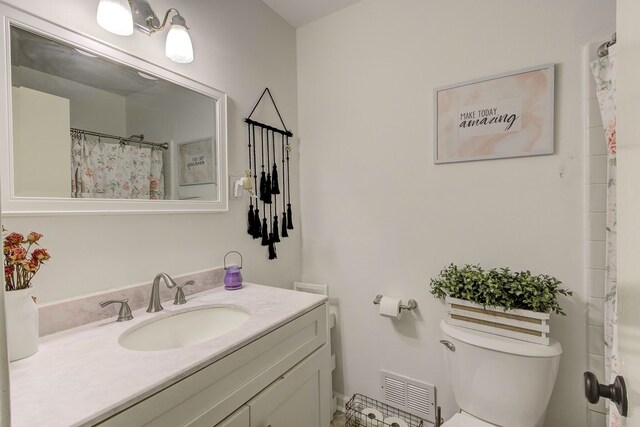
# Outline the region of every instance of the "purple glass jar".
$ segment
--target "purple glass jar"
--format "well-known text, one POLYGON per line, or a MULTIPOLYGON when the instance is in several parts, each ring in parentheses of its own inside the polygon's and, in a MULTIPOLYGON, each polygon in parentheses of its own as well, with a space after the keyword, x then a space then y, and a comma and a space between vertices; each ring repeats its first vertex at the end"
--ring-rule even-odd
POLYGON ((225 273, 224 282, 226 290, 236 290, 242 288, 243 279, 241 274, 242 264, 242 256, 239 252, 235 251, 231 251, 225 254, 224 261, 224 265, 225 273), (240 257, 240 266, 234 265, 227 268, 226 260, 227 256, 232 253, 237 253, 240 257))

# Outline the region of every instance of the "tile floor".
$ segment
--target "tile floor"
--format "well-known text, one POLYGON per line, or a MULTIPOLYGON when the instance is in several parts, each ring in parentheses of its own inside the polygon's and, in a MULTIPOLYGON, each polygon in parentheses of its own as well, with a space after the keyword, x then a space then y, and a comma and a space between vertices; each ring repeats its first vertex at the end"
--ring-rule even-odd
POLYGON ((346 423, 345 414, 337 410, 334 414, 333 421, 332 419, 331 426, 334 427, 345 427, 346 423))

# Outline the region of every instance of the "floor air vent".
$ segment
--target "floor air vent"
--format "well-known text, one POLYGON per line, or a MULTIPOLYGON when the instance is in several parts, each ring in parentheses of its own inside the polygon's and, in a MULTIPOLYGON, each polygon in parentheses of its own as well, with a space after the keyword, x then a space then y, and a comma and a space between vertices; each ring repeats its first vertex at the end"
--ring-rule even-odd
POLYGON ((435 408, 436 403, 434 386, 417 380, 384 370, 381 370, 381 382, 383 390, 384 402, 431 422, 435 422, 435 408))

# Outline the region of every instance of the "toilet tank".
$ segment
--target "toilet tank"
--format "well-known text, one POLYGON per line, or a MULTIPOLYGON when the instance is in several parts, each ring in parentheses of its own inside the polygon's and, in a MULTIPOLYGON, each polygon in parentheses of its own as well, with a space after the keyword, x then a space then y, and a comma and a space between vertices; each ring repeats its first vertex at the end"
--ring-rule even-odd
POLYGON ((535 427, 543 424, 546 410, 556 380, 562 348, 558 342, 552 339, 549 346, 530 343, 451 325, 443 320, 440 325, 445 340, 453 344, 456 350, 444 347, 451 385, 456 402, 461 409, 475 417, 495 425, 507 427, 535 427))

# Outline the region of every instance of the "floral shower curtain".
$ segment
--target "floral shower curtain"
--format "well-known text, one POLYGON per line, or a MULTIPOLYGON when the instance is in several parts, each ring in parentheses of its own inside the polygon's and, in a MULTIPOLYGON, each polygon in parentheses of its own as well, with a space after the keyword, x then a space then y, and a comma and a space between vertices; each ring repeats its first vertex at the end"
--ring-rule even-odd
MULTIPOLYGON (((607 183, 606 255, 605 296, 605 370, 606 380, 602 383, 612 383, 619 372, 618 346, 618 334, 617 323, 618 319, 617 298, 617 236, 616 173, 617 166, 616 159, 616 106, 615 102, 616 90, 615 59, 614 47, 610 47, 609 55, 592 62, 591 68, 596 81, 597 93, 606 139, 608 156, 607 183)), ((615 405, 608 405, 608 413, 607 420, 609 427, 619 427, 623 425, 619 414, 615 405)))
POLYGON ((160 150, 132 145, 108 144, 96 139, 88 140, 85 134, 72 134, 72 172, 72 197, 81 198, 138 199, 148 199, 155 200, 164 198, 163 156, 160 150))

